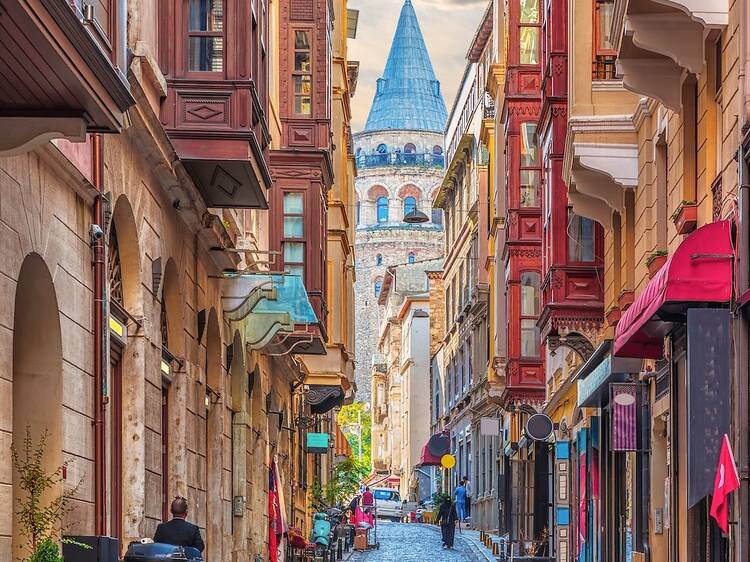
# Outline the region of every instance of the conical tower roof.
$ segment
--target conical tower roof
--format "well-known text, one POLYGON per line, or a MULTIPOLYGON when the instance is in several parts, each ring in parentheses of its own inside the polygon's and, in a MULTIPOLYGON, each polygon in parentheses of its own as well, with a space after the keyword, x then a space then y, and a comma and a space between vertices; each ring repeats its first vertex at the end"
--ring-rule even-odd
POLYGON ((414 130, 443 132, 447 118, 447 110, 440 88, 440 84, 435 75, 431 62, 411 0, 405 0, 400 16, 383 75, 377 82, 377 87, 364 132, 387 130, 414 130))

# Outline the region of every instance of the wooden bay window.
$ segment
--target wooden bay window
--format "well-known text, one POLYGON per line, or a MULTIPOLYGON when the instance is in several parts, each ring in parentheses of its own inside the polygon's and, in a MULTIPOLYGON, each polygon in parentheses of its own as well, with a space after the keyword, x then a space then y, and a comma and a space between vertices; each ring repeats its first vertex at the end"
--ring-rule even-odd
POLYGON ((294 60, 293 81, 294 103, 293 111, 295 115, 312 116, 312 65, 311 30, 294 30, 294 60))
POLYGON ((224 72, 224 47, 225 43, 224 28, 224 0, 189 0, 187 18, 187 72, 224 72))

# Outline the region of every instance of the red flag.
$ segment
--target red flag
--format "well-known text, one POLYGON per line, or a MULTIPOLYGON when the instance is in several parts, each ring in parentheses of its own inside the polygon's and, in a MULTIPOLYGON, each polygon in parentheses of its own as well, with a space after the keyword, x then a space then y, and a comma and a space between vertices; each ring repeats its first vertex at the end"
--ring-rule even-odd
POLYGON ((710 510, 710 514, 716 521, 719 527, 725 535, 728 533, 728 497, 732 492, 740 487, 740 483, 735 462, 728 437, 724 433, 714 485, 713 497, 710 510))

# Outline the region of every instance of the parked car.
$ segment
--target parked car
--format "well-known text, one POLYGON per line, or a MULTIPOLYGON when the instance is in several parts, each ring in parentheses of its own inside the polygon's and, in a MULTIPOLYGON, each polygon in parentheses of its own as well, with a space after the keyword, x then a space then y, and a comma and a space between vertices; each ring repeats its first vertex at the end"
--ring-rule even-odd
POLYGON ((373 488, 372 491, 377 510, 377 514, 379 518, 387 518, 398 521, 402 518, 402 505, 400 495, 398 491, 390 488, 373 488))

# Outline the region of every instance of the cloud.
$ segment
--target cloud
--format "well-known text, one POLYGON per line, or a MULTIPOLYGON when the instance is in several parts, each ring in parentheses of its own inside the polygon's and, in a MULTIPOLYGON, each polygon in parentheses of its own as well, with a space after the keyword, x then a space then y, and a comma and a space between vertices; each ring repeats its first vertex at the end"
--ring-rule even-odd
MULTIPOLYGON (((486 8, 487 0, 413 0, 425 41, 449 111, 466 63, 465 56, 477 26, 486 8)), ((352 129, 356 132, 363 128, 372 102, 377 78, 382 74, 401 8, 404 0, 350 0, 349 7, 360 10, 357 38, 349 41, 349 59, 360 61, 360 70, 356 94, 352 101, 353 114, 352 129)))

